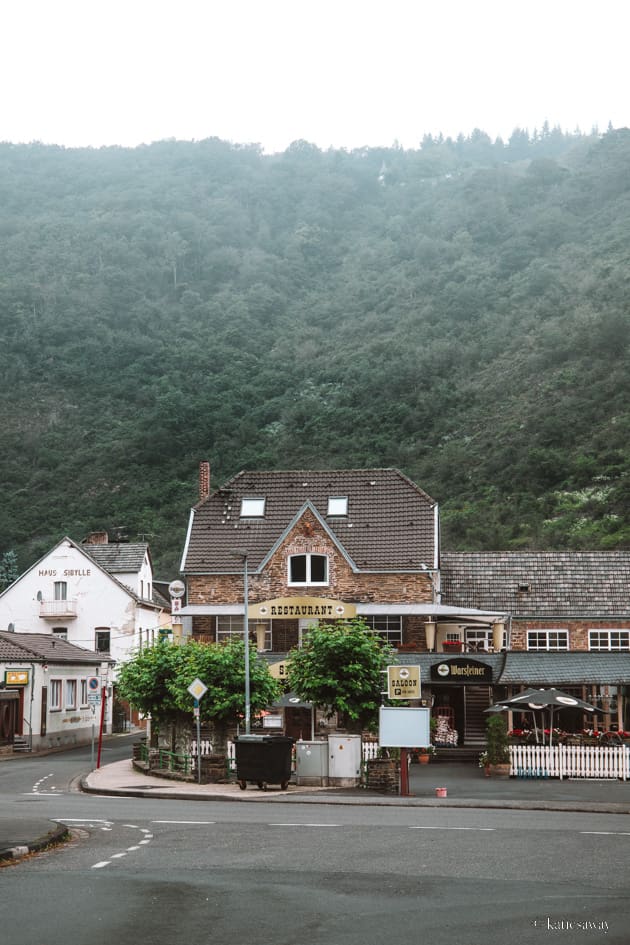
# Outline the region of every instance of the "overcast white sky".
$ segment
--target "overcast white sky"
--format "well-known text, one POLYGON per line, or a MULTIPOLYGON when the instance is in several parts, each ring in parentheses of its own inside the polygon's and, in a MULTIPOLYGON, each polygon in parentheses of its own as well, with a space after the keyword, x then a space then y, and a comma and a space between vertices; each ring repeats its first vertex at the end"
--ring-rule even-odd
POLYGON ((40 141, 70 146, 131 145, 167 138, 198 139, 215 136, 241 143, 258 142, 269 152, 281 150, 301 137, 323 147, 392 146, 417 147, 424 133, 469 134, 475 127, 506 139, 516 125, 533 130, 546 120, 567 130, 630 126, 628 67, 630 4, 625 0, 365 0, 5 0, 0 6, 0 141, 40 141))

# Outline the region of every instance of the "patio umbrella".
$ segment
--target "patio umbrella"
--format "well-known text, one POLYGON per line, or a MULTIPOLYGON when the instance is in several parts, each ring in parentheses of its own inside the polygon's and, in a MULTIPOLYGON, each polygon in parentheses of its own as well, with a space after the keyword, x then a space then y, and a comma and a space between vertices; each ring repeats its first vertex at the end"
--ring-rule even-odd
POLYGON ((550 715, 549 738, 549 746, 552 742, 552 736, 554 712, 559 711, 564 708, 576 708, 591 714, 603 711, 579 698, 552 687, 548 689, 529 689, 502 701, 486 711, 515 711, 532 712, 548 710, 550 715))

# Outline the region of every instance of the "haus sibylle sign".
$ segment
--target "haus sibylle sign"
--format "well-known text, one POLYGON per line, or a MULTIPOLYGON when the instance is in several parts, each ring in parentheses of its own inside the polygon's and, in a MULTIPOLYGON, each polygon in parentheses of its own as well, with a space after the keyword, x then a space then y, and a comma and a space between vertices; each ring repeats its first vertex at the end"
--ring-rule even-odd
POLYGON ((466 685, 483 684, 489 684, 493 682, 492 666, 480 661, 462 658, 454 658, 444 660, 431 666, 430 677, 432 681, 437 682, 457 683, 466 685))

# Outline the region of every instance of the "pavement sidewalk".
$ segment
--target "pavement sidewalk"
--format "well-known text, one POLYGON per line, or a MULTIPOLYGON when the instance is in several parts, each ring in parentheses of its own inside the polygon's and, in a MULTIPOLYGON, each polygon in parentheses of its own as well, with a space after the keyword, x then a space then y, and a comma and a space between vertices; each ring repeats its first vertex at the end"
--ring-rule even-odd
MULTIPOLYGON (((573 811, 630 814, 630 783, 615 780, 529 779, 513 778, 502 780, 485 778, 481 769, 469 764, 440 763, 411 767, 409 796, 380 794, 356 788, 305 787, 291 783, 285 792, 275 785, 264 791, 251 784, 243 792, 236 783, 198 785, 193 783, 168 780, 136 770, 129 759, 107 765, 84 776, 81 780, 81 790, 91 794, 203 801, 225 800, 254 803, 271 803, 417 807, 485 808, 554 811, 573 811), (436 797, 437 787, 446 788, 447 797, 436 797)), ((0 863, 20 857, 61 839, 66 827, 47 820, 36 818, 16 824, 0 815, 0 863)))

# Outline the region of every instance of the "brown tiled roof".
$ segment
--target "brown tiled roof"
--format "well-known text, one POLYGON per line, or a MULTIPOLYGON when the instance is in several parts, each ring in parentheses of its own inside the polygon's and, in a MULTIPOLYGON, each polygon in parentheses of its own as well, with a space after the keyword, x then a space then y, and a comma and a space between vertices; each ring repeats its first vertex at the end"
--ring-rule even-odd
POLYGON ((357 569, 371 571, 410 571, 433 567, 435 550, 434 539, 434 501, 400 471, 393 469, 280 471, 241 472, 195 507, 192 527, 182 568, 185 573, 223 573, 240 571, 241 565, 231 553, 236 549, 247 549, 249 568, 257 569, 307 503, 311 504, 357 569), (240 519, 242 497, 260 497, 266 500, 264 517, 260 519, 240 519), (348 514, 344 517, 328 517, 328 498, 336 496, 348 496, 348 514))
POLYGON ((4 631, 0 633, 0 659, 4 662, 11 662, 29 660, 71 664, 93 663, 98 664, 108 658, 101 654, 75 645, 48 634, 26 633, 15 633, 4 631))
POLYGON ((510 612, 513 617, 587 617, 630 617, 630 551, 583 552, 494 552, 442 553, 441 558, 441 576, 442 602, 447 605, 478 608, 510 612))

